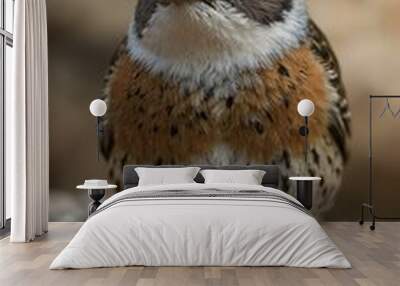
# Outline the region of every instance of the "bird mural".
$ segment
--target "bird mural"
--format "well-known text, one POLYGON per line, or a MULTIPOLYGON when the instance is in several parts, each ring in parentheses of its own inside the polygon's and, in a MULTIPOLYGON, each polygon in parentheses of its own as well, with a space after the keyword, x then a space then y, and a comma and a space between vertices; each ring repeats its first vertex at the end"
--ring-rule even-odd
POLYGON ((351 131, 351 121, 349 108, 338 62, 328 40, 309 16, 305 0, 139 0, 127 35, 114 54, 106 80, 104 94, 109 110, 105 120, 105 133, 101 143, 103 156, 109 165, 110 178, 120 179, 124 164, 208 164, 217 165, 240 164, 278 164, 281 168, 281 184, 285 191, 292 192, 295 187, 288 180, 289 176, 304 175, 319 176, 323 178, 314 201, 315 212, 320 213, 331 208, 339 189, 345 164, 348 158, 348 142, 351 131), (297 114, 297 105, 302 98, 314 101, 316 111, 309 123, 310 130, 309 143, 310 157, 307 165, 304 161, 304 138, 299 135, 299 127, 303 125, 303 118, 297 114))

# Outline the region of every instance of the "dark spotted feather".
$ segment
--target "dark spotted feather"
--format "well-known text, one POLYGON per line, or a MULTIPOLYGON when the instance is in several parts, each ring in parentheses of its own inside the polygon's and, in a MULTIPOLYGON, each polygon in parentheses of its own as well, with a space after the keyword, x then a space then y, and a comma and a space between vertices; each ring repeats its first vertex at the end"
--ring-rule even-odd
POLYGON ((334 102, 330 111, 331 113, 329 126, 328 128, 331 135, 338 147, 344 160, 347 161, 348 157, 347 137, 351 136, 351 120, 348 102, 344 86, 338 61, 333 51, 329 42, 323 33, 315 23, 310 19, 309 26, 309 35, 311 48, 314 53, 320 60, 326 71, 330 84, 335 89, 339 96, 337 100, 334 102))

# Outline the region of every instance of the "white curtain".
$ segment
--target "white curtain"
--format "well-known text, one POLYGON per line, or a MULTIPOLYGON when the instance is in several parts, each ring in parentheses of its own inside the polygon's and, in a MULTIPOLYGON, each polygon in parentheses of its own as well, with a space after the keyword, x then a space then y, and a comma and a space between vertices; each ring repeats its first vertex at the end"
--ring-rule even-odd
POLYGON ((10 241, 15 242, 28 242, 48 231, 49 166, 48 111, 48 69, 46 0, 16 0, 15 7, 14 55, 15 59, 14 78, 14 92, 6 100, 6 187, 10 188, 12 193, 11 228, 11 234, 10 241))

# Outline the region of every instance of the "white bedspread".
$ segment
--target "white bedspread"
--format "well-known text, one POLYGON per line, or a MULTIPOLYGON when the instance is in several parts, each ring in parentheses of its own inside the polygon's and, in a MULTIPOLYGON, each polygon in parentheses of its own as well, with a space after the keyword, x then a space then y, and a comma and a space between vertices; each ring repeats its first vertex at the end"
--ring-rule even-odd
POLYGON ((260 186, 208 184, 187 184, 181 185, 149 186, 132 188, 119 193, 107 200, 99 207, 104 210, 89 218, 69 244, 51 264, 50 269, 108 267, 135 265, 156 266, 279 266, 349 268, 350 264, 313 217, 288 204, 254 198, 215 198, 211 197, 159 198, 123 201, 113 204, 117 200, 133 192, 173 190, 203 190, 207 188, 215 188, 221 190, 262 190, 269 193, 283 196, 298 203, 295 199, 278 190, 260 186))

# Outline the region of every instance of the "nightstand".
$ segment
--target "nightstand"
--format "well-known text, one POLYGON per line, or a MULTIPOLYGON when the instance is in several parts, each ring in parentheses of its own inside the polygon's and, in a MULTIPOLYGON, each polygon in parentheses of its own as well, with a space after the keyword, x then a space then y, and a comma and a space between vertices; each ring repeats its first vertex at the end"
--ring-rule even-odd
POLYGON ((88 213, 89 217, 93 212, 95 212, 97 209, 101 204, 100 200, 104 197, 106 189, 107 190, 116 189, 117 185, 108 184, 106 185, 99 186, 87 184, 85 183, 84 185, 80 185, 76 187, 77 189, 82 190, 87 190, 89 198, 93 201, 88 205, 88 213))
POLYGON ((297 198, 304 206, 306 208, 309 210, 313 209, 312 208, 313 198, 313 183, 316 181, 321 181, 321 177, 290 177, 289 179, 292 181, 296 181, 297 183, 297 198))

